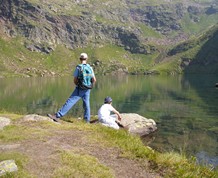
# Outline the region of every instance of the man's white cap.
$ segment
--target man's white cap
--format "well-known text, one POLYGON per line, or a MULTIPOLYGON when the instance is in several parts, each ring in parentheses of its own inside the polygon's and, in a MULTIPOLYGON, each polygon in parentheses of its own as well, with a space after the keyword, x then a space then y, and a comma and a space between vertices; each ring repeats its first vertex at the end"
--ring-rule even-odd
POLYGON ((88 57, 89 56, 85 53, 81 53, 80 55, 80 59, 87 59, 88 57))

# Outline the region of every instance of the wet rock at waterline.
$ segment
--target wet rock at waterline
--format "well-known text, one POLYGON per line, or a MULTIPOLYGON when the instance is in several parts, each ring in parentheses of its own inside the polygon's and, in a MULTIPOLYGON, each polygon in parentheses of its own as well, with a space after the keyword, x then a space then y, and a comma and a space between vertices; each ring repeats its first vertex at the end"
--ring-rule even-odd
POLYGON ((137 134, 141 136, 144 136, 149 134, 157 130, 157 127, 155 121, 152 119, 148 119, 144 117, 134 113, 123 113, 122 115, 121 113, 122 121, 121 119, 120 123, 124 128, 128 130, 129 133, 137 134))

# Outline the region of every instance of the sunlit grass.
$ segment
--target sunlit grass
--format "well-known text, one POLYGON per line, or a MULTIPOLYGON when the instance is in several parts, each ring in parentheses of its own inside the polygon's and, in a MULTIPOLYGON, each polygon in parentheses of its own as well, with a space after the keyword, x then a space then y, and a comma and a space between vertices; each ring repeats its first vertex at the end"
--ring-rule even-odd
POLYGON ((4 117, 8 118, 13 121, 15 121, 23 116, 21 114, 9 113, 9 112, 4 110, 0 110, 0 117, 4 117))
MULTIPOLYGON (((56 131, 69 131, 78 130, 84 132, 83 137, 93 144, 96 144, 101 147, 118 149, 119 156, 134 160, 140 160, 140 162, 144 162, 144 168, 149 170, 150 169, 154 170, 158 173, 162 174, 166 177, 191 177, 195 178, 202 177, 216 177, 218 172, 211 171, 210 167, 201 166, 196 164, 196 159, 194 158, 190 160, 185 155, 172 152, 166 153, 160 153, 150 148, 145 146, 139 136, 135 135, 135 136, 122 129, 118 130, 102 126, 101 124, 86 124, 84 121, 69 117, 64 117, 65 121, 61 121, 60 124, 46 121, 38 122, 29 122, 28 125, 22 126, 14 126, 16 125, 7 126, 0 132, 0 136, 2 143, 15 142, 24 139, 40 139, 46 141, 47 137, 56 131)), ((74 150, 68 151, 61 150, 59 152, 62 166, 55 170, 54 176, 59 177, 64 175, 64 177, 84 177, 88 176, 99 177, 114 177, 111 170, 106 166, 101 164, 97 158, 74 150)), ((25 164, 25 160, 18 158, 21 162, 21 164, 25 164)), ((1 160, 7 159, 1 155, 1 160)), ((22 168, 20 172, 23 172, 22 168)))
POLYGON ((173 56, 171 60, 167 60, 162 62, 158 65, 153 67, 153 69, 158 71, 162 74, 164 75, 165 74, 177 74, 182 73, 181 69, 179 67, 179 59, 177 58, 173 58, 173 56))
POLYGON ((74 50, 67 49, 65 46, 57 45, 54 51, 49 54, 40 53, 36 52, 31 52, 23 46, 23 38, 18 38, 7 41, 4 39, 0 38, 0 51, 2 55, 0 57, 1 64, 5 64, 0 66, 4 70, 1 70, 0 75, 5 77, 20 76, 43 76, 46 74, 71 75, 76 66, 79 62, 79 56, 81 52, 86 52, 89 57, 88 61, 91 65, 97 61, 100 61, 100 65, 94 66, 95 74, 105 74, 110 73, 117 70, 121 68, 126 70, 127 69, 130 73, 135 71, 142 72, 150 69, 154 64, 154 59, 157 57, 158 53, 151 54, 147 55, 141 54, 133 54, 121 47, 115 45, 109 44, 102 44, 90 45, 85 48, 78 48, 74 50))
POLYGON ((147 37, 152 38, 153 37, 158 38, 162 38, 162 35, 151 28, 147 26, 144 24, 138 24, 142 32, 144 37, 147 37))
POLYGON ((167 176, 172 177, 182 177, 180 178, 187 177, 191 177, 195 178, 202 177, 206 177, 215 178, 218 174, 218 172, 212 172, 210 168, 203 166, 201 166, 196 164, 196 159, 194 158, 191 160, 189 160, 183 155, 171 152, 167 153, 157 154, 156 161, 157 164, 162 165, 159 167, 165 167, 167 171, 167 176))
POLYGON ((18 142, 18 143, 23 140, 32 139, 43 139, 43 137, 50 135, 50 132, 46 129, 45 128, 45 123, 48 125, 52 123, 46 122, 43 124, 44 121, 38 123, 34 122, 28 122, 28 124, 23 124, 25 125, 19 124, 19 120, 22 119, 22 115, 12 114, 4 113, 6 114, 1 114, 0 117, 5 117, 10 119, 11 121, 10 125, 4 127, 4 129, 0 131, 0 143, 5 143, 18 142), (17 122, 16 124, 13 122, 17 122))
POLYGON ((42 139, 47 136, 50 135, 49 131, 45 129, 38 127, 29 126, 25 126, 9 125, 4 127, 3 131, 0 132, 0 143, 4 143, 19 142, 23 140, 32 139, 42 139))
POLYGON ((31 175, 24 169, 25 164, 29 163, 28 162, 28 158, 24 155, 16 152, 9 152, 7 153, 3 152, 5 153, 0 153, 0 163, 1 161, 10 160, 14 160, 16 165, 17 165, 18 169, 18 171, 9 173, 9 172, 4 175, 1 176, 1 178, 25 178, 23 177, 27 178, 31 178, 35 177, 31 175))
POLYGON ((61 157, 61 164, 62 166, 57 169, 54 173, 54 177, 58 178, 61 177, 97 177, 95 178, 102 177, 106 177, 111 178, 109 177, 114 177, 110 169, 104 165, 101 164, 96 158, 89 155, 81 154, 74 153, 73 151, 61 151, 60 155, 61 157))
POLYGON ((217 22, 217 17, 218 15, 214 15, 212 16, 204 14, 205 15, 197 16, 199 20, 199 22, 193 22, 193 21, 187 13, 183 18, 181 22, 183 28, 185 32, 191 34, 195 34, 205 31, 205 29, 206 29, 210 26, 212 25, 210 24, 216 24, 217 22))
POLYGON ((97 140, 101 140, 101 144, 107 146, 105 147, 111 146, 120 148, 122 150, 119 156, 128 158, 133 159, 142 159, 151 161, 151 167, 155 169, 158 172, 164 169, 164 175, 167 177, 191 177, 195 178, 202 177, 216 177, 217 172, 212 172, 210 168, 203 166, 197 165, 196 159, 187 159, 185 155, 180 154, 172 152, 166 153, 160 153, 148 147, 144 146, 144 145, 139 137, 131 135, 122 129, 117 131, 100 125, 96 127, 96 133, 91 135, 90 139, 97 141, 97 140))
POLYGON ((102 144, 108 145, 121 148, 122 152, 122 156, 126 157, 137 158, 144 158, 151 155, 153 151, 143 145, 143 144, 138 136, 134 136, 128 133, 127 131, 123 130, 113 130, 113 129, 102 126, 99 124, 95 131, 94 137, 90 138, 91 139, 102 140, 102 144), (100 132, 100 130, 102 130, 105 132, 100 132), (97 134, 97 133, 101 133, 102 134, 97 134))

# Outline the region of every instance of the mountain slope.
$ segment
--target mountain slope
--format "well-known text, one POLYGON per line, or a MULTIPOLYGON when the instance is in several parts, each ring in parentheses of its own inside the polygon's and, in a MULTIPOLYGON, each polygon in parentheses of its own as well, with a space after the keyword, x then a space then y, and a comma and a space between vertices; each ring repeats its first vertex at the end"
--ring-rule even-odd
POLYGON ((218 25, 215 25, 203 34, 188 41, 182 43, 176 46, 168 52, 169 57, 170 56, 175 56, 175 58, 179 58, 181 61, 180 67, 185 71, 183 72, 190 73, 202 72, 207 73, 218 73, 218 25))
MULTIPOLYGON (((76 64, 79 53, 84 50, 88 51, 92 58, 91 62, 95 68, 100 73, 109 73, 121 68, 120 72, 125 72, 137 74, 150 73, 154 70, 158 73, 165 70, 159 70, 159 65, 160 61, 170 61, 167 66, 167 71, 171 71, 173 61, 166 57, 165 59, 168 48, 188 39, 190 35, 195 35, 203 32, 205 28, 217 23, 218 15, 218 4, 216 0, 203 0, 199 1, 187 0, 183 2, 163 0, 159 1, 125 0, 101 1, 101 4, 96 0, 89 1, 85 0, 77 0, 73 1, 65 0, 60 1, 56 0, 49 0, 45 1, 37 0, 0 0, 0 35, 1 41, 0 45, 2 53, 0 57, 1 62, 2 76, 7 76, 14 72, 14 68, 12 64, 16 63, 16 75, 48 75, 70 73, 72 65, 76 64), (18 54, 18 48, 22 48, 22 54, 18 54), (110 69, 105 70, 106 66, 110 69), (24 61, 27 63, 23 66, 24 61), (25 58, 30 60, 22 60, 25 58), (23 46, 27 49, 26 51, 23 46)), ((176 73, 182 71, 176 69, 176 73)), ((177 67, 181 64, 176 63, 177 67)))

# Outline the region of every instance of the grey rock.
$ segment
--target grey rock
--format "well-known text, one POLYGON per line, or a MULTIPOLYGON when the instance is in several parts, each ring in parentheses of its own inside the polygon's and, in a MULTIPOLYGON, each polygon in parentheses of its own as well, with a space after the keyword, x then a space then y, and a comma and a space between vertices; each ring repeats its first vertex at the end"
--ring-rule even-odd
POLYGON ((6 174, 8 172, 14 172, 18 170, 18 169, 17 165, 16 165, 14 160, 4 160, 6 161, 1 161, 0 164, 0 176, 6 174))
POLYGON ((44 116, 42 116, 35 114, 29 114, 31 115, 27 115, 22 118, 22 121, 53 121, 49 118, 44 116))
POLYGON ((149 134, 157 130, 157 127, 155 121, 152 119, 148 119, 144 117, 134 113, 123 113, 121 114, 122 120, 121 119, 120 123, 125 129, 127 129, 129 133, 137 134, 141 136, 144 136, 149 134))
POLYGON ((4 129, 3 128, 11 123, 11 120, 8 118, 4 117, 0 117, 0 130, 4 129))

